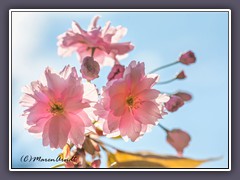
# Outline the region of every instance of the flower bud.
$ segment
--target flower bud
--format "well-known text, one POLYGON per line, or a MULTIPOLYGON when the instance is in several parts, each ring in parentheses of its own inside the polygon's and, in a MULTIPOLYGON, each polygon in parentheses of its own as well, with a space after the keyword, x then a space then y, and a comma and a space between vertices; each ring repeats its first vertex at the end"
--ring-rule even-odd
POLYGON ((178 92, 174 94, 174 95, 179 97, 183 99, 183 101, 190 101, 192 99, 192 95, 188 93, 184 92, 178 92))
POLYGON ((122 78, 125 70, 125 67, 119 64, 115 64, 112 68, 110 73, 109 74, 107 78, 108 78, 108 81, 110 81, 114 79, 117 79, 122 78))
POLYGON ((180 56, 179 61, 184 64, 187 65, 194 63, 195 63, 196 59, 196 58, 193 52, 192 51, 188 51, 184 53, 180 56))
POLYGON ((181 71, 176 77, 176 79, 185 79, 186 77, 185 73, 183 72, 185 71, 181 71))
POLYGON ((92 168, 93 167, 94 168, 99 168, 101 163, 101 160, 99 159, 95 160, 91 163, 92 168))
POLYGON ((191 139, 191 138, 189 134, 185 132, 180 129, 174 129, 172 130, 167 132, 167 141, 170 145, 174 147, 177 152, 179 156, 182 156, 184 150, 188 145, 191 139))
POLYGON ((82 77, 88 80, 89 81, 93 80, 99 77, 99 74, 98 76, 100 69, 100 67, 97 61, 94 61, 93 57, 88 56, 84 58, 82 63, 80 72, 82 73, 82 77))
POLYGON ((174 112, 178 110, 180 107, 184 105, 184 101, 182 100, 183 99, 177 96, 173 95, 169 98, 171 99, 167 102, 165 104, 166 109, 170 112, 174 112))

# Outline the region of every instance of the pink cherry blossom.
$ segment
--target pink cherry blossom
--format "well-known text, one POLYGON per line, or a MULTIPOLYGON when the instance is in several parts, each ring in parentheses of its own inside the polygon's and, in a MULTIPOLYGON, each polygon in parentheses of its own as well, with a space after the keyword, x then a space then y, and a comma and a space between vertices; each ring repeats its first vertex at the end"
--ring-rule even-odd
POLYGON ((192 99, 192 95, 188 93, 184 92, 178 92, 174 94, 174 95, 179 97, 183 99, 185 101, 190 101, 192 99))
POLYGON ((184 131, 183 131, 180 129, 173 129, 172 131, 168 131, 167 134, 167 142, 173 146, 176 150, 177 151, 179 156, 182 156, 184 150, 188 145, 191 139, 190 135, 184 131))
POLYGON ((35 81, 30 84, 30 86, 25 86, 23 89, 24 94, 20 102, 21 105, 27 108, 23 114, 27 119, 28 131, 31 133, 41 134, 43 139, 43 145, 46 146, 50 145, 51 148, 63 148, 68 140, 77 146, 81 146, 84 141, 86 132, 90 131, 92 127, 92 123, 90 118, 86 112, 91 110, 89 107, 97 101, 98 97, 95 86, 89 83, 82 84, 81 79, 78 77, 76 69, 68 65, 59 73, 54 72, 51 68, 46 68, 44 78, 40 81, 35 81))
POLYGON ((145 68, 144 63, 137 63, 136 61, 132 61, 128 67, 126 68, 124 73, 123 78, 113 80, 108 82, 106 87, 103 90, 102 98, 100 103, 95 106, 96 110, 95 113, 102 119, 98 120, 103 122, 103 131, 107 136, 112 137, 121 135, 126 141, 129 137, 133 142, 137 139, 150 129, 153 126, 157 124, 158 119, 165 115, 163 103, 169 101, 169 96, 162 94, 157 90, 152 88, 159 78, 158 75, 153 74, 145 75, 145 68))
POLYGON ((92 55, 92 51, 94 48, 94 59, 101 65, 112 65, 118 61, 118 56, 124 55, 130 51, 135 47, 129 42, 117 42, 127 33, 127 29, 121 26, 112 27, 110 22, 108 21, 104 27, 97 26, 97 22, 100 16, 95 16, 91 22, 87 31, 83 30, 78 23, 72 21, 72 27, 73 28, 58 36, 58 54, 63 57, 70 56, 73 52, 77 52, 80 62, 82 62, 84 57, 92 55))
POLYGON ((180 107, 184 105, 184 101, 182 100, 183 99, 177 96, 173 95, 169 98, 171 99, 166 103, 165 104, 166 109, 170 112, 174 112, 178 110, 180 107))
POLYGON ((109 74, 107 78, 108 78, 108 81, 110 81, 114 79, 117 79, 122 78, 125 70, 125 67, 123 65, 119 64, 115 64, 112 68, 110 73, 109 74))
POLYGON ((93 80, 99 77, 99 74, 98 76, 100 69, 100 67, 97 61, 93 61, 95 60, 91 57, 88 56, 84 58, 81 66, 80 72, 82 73, 82 77, 88 80, 89 81, 93 80))
POLYGON ((193 52, 192 51, 188 51, 184 53, 180 56, 179 61, 184 64, 187 65, 194 63, 195 63, 196 59, 196 58, 193 52))

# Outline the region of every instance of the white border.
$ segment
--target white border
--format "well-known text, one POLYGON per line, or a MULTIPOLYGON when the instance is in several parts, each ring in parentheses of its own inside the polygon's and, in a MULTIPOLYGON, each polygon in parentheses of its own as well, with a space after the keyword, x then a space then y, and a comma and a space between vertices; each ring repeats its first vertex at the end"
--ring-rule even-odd
POLYGON ((9 12, 9 171, 231 171, 231 10, 229 9, 10 9, 9 12), (17 12, 37 11, 42 12, 48 11, 49 12, 71 12, 76 11, 83 12, 87 12, 91 11, 98 12, 104 11, 111 12, 117 11, 122 12, 135 12, 140 11, 149 12, 153 11, 164 12, 186 12, 190 11, 192 12, 196 11, 197 12, 229 12, 229 17, 228 21, 229 23, 229 37, 228 41, 229 45, 229 55, 228 60, 229 64, 228 75, 229 79, 228 80, 229 85, 228 92, 229 96, 228 103, 229 107, 228 110, 229 114, 228 118, 229 122, 229 133, 228 131, 229 139, 228 138, 229 147, 228 151, 229 155, 228 160, 229 168, 223 169, 212 168, 204 169, 193 168, 189 169, 161 169, 107 169, 109 168, 103 169, 55 169, 39 169, 35 168, 31 169, 12 169, 11 164, 12 159, 11 155, 11 150, 12 146, 11 142, 12 134, 11 130, 12 122, 11 123, 12 115, 12 99, 11 95, 12 95, 11 89, 12 89, 11 82, 12 76, 12 71, 11 66, 12 68, 11 45, 12 45, 11 36, 12 25, 11 18, 12 11, 17 12))

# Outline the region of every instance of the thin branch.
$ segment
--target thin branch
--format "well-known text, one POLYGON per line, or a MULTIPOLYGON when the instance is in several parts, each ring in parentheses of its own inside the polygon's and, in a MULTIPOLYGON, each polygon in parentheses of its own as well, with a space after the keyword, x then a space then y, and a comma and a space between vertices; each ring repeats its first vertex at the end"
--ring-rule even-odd
POLYGON ((153 73, 162 69, 169 67, 178 63, 179 63, 179 61, 175 61, 175 62, 162 66, 155 69, 149 72, 149 74, 153 73))

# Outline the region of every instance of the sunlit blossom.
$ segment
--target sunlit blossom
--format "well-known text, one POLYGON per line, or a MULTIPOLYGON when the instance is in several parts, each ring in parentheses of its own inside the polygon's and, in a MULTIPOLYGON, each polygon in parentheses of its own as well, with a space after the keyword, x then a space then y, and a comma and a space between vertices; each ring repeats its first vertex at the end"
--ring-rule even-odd
POLYGON ((95 106, 96 110, 95 113, 100 116, 103 121, 103 132, 108 136, 117 136, 121 135, 125 139, 129 138, 134 141, 144 134, 151 127, 155 125, 160 118, 165 114, 164 109, 163 103, 168 101, 169 97, 157 90, 152 88, 157 81, 160 76, 153 74, 146 75, 145 70, 144 63, 137 63, 136 61, 132 61, 126 69, 124 73, 123 78, 118 79, 108 82, 107 86, 103 89, 103 93, 102 98, 100 103, 95 106))
POLYGON ((117 42, 127 33, 127 29, 121 26, 113 27, 109 21, 106 24, 102 29, 97 23, 99 16, 95 16, 89 26, 87 31, 82 29, 80 25, 76 22, 72 22, 72 28, 62 34, 58 36, 58 54, 63 57, 70 56, 73 52, 77 52, 78 58, 82 63, 84 57, 93 55, 94 50, 94 59, 101 65, 108 65, 113 66, 118 60, 118 56, 124 55, 130 51, 135 47, 129 42, 117 42))
POLYGON ((50 145, 51 148, 63 148, 69 140, 77 146, 81 146, 85 138, 85 133, 91 130, 92 126, 91 120, 87 112, 92 103, 96 102, 98 98, 97 92, 95 86, 89 83, 83 84, 78 76, 75 68, 67 66, 59 73, 55 73, 51 68, 46 68, 43 80, 32 82, 29 86, 25 86, 23 89, 24 94, 20 102, 21 105, 27 108, 23 115, 27 117, 28 132, 41 134, 42 136, 44 146, 50 145))

